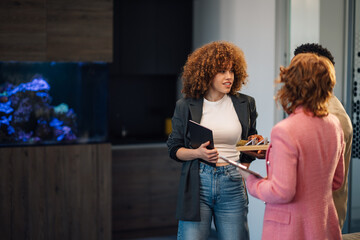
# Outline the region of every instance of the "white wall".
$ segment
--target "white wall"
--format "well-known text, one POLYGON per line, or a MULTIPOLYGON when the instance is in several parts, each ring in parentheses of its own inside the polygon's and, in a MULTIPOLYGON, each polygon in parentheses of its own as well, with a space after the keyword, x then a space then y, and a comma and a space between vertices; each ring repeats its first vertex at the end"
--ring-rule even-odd
POLYGON ((320 0, 291 0, 290 7, 290 59, 294 56, 293 53, 296 47, 304 43, 319 43, 320 35, 320 0))
POLYGON ((345 44, 345 1, 331 0, 290 0, 291 4, 290 11, 290 53, 292 58, 293 52, 296 47, 304 43, 319 43, 330 50, 335 60, 335 67, 337 83, 334 90, 334 94, 338 97, 340 101, 344 102, 344 87, 345 83, 344 74, 344 61, 346 52, 344 42, 345 44))
POLYGON ((194 49, 199 47, 208 42, 219 40, 225 40, 233 42, 237 45, 244 51, 248 66, 249 84, 242 89, 243 93, 248 94, 255 97, 259 114, 258 123, 258 129, 261 134, 265 136, 269 136, 273 123, 273 113, 274 107, 273 98, 274 92, 272 91, 273 87, 275 73, 274 67, 275 51, 274 47, 275 43, 275 0, 248 1, 246 0, 194 0, 194 14, 193 45, 194 49))
MULTIPOLYGON (((271 129, 274 124, 274 109, 275 105, 273 100, 274 92, 275 64, 274 66, 275 54, 275 0, 258 0, 254 1, 242 0, 194 0, 194 16, 193 43, 194 49, 199 47, 206 43, 217 40, 225 40, 230 41, 237 45, 244 51, 248 66, 249 81, 248 85, 243 88, 241 92, 251 95, 255 98, 259 115, 257 123, 257 127, 260 134, 264 136, 270 136, 271 129)), ((260 200, 250 197, 249 212, 248 218, 251 239, 261 239, 264 205, 260 200)), ((266 176, 264 160, 257 160, 250 167, 266 176)))
POLYGON ((345 94, 344 96, 345 86, 345 63, 346 53, 347 51, 345 46, 346 32, 345 15, 346 1, 330 0, 320 0, 320 37, 319 41, 323 46, 327 47, 332 54, 335 60, 335 67, 337 83, 334 90, 334 94, 338 97, 340 101, 344 104, 345 94))

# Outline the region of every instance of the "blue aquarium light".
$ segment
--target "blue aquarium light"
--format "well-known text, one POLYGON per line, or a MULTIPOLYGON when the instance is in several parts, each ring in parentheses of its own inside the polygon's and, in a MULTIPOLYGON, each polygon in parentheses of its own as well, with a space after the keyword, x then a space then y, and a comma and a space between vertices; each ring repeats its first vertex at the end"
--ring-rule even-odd
POLYGON ((0 86, 0 144, 18 143, 38 143, 55 141, 56 142, 72 142, 76 140, 76 115, 73 109, 69 108, 67 104, 62 103, 57 106, 50 105, 51 98, 49 95, 50 86, 46 80, 38 76, 33 78, 30 82, 22 83, 16 86, 6 83, 0 86))

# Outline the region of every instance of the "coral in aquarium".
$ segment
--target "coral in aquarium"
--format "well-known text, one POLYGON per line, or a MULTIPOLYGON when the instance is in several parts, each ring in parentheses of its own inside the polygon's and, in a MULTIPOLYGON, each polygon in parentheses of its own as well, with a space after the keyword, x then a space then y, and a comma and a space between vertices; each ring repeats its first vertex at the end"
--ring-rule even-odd
POLYGON ((20 84, 16 86, 6 83, 0 86, 0 144, 25 143, 73 142, 77 139, 76 134, 77 130, 76 123, 76 113, 64 103, 57 106, 50 105, 51 101, 51 96, 49 95, 50 85, 41 77, 36 76, 29 82, 20 84))

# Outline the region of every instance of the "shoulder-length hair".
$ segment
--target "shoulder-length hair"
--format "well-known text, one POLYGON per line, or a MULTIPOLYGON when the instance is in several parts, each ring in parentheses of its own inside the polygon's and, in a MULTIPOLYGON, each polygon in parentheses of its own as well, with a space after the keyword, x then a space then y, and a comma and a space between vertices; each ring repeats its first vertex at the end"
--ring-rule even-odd
POLYGON ((314 116, 321 117, 328 115, 327 103, 332 94, 336 81, 334 66, 332 64, 327 58, 316 55, 312 53, 303 53, 295 56, 288 67, 281 67, 280 70, 279 82, 284 84, 277 93, 276 100, 280 102, 285 112, 289 114, 293 113, 298 106, 302 106, 306 112, 313 113, 314 116))
POLYGON ((243 51, 238 47, 230 42, 222 41, 215 41, 207 44, 197 49, 191 54, 189 56, 184 66, 182 74, 183 86, 182 93, 184 93, 186 98, 199 98, 203 97, 209 88, 215 75, 221 71, 228 70, 233 70, 234 74, 234 81, 229 94, 233 95, 242 88, 241 87, 247 83, 247 66, 243 51))

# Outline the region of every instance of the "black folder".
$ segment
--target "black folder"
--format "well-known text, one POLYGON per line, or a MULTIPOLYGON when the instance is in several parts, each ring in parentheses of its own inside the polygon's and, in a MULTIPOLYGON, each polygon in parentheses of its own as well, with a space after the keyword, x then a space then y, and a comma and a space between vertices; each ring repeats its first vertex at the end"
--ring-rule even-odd
POLYGON ((201 125, 192 120, 189 120, 189 128, 191 141, 191 145, 194 149, 199 147, 202 144, 208 141, 210 141, 210 145, 206 148, 211 149, 215 148, 214 147, 213 136, 212 130, 201 125))

